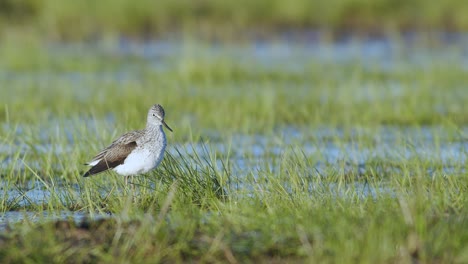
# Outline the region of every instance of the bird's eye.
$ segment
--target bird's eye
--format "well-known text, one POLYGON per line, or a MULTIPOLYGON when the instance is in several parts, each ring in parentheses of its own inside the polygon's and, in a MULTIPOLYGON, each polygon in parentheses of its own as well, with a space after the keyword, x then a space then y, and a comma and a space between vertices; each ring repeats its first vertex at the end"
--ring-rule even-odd
POLYGON ((155 116, 155 114, 152 115, 155 116))

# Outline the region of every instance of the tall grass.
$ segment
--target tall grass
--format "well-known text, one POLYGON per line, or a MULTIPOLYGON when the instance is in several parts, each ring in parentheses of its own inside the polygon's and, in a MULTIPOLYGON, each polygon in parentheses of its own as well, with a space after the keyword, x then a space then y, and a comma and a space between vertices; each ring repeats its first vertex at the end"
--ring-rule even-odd
MULTIPOLYGON (((218 177, 197 176, 196 166, 202 168, 201 173, 208 175, 222 174, 224 169, 216 169, 213 174, 203 166, 213 166, 211 161, 174 166, 172 157, 150 179, 142 178, 136 188, 140 191, 136 197, 130 190, 120 191, 122 180, 116 181, 108 175, 97 176, 84 184, 87 189, 83 194, 90 195, 89 203, 111 211, 112 218, 97 221, 41 223, 24 223, 3 236, 0 251, 3 261, 39 261, 52 258, 57 262, 108 261, 114 260, 151 262, 157 259, 164 261, 182 261, 186 260, 242 262, 247 260, 272 261, 276 260, 303 261, 405 262, 417 261, 428 262, 434 261, 449 262, 467 260, 464 254, 466 201, 465 195, 466 177, 446 177, 442 170, 429 177, 424 173, 428 167, 416 162, 406 163, 403 171, 394 171, 389 178, 380 178, 377 171, 362 178, 363 185, 333 167, 322 173, 317 173, 307 157, 294 152, 277 158, 280 165, 279 171, 264 169, 254 172, 259 175, 244 178, 244 188, 231 189, 222 196, 215 195, 219 185, 218 177), (99 185, 113 190, 104 197, 95 191, 99 185), (377 190, 371 195, 365 192, 366 188, 377 190), (155 189, 151 190, 144 185, 155 183, 155 189), (176 176, 177 180, 169 181, 170 176, 176 176), (177 174, 182 170, 189 170, 182 174, 177 174), (246 195, 246 188, 252 191, 246 195), (380 189, 383 185, 389 189, 380 189), (30 254, 23 254, 26 249, 30 254)), ((224 188, 229 189, 229 185, 223 184, 224 188)))

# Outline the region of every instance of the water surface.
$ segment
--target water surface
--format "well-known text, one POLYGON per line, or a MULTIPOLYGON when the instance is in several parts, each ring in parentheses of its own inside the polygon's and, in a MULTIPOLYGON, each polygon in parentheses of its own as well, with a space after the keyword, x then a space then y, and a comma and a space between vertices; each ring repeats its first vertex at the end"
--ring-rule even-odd
MULTIPOLYGON (((96 94, 91 83, 140 83, 147 73, 163 74, 176 71, 182 74, 195 71, 200 63, 215 68, 224 64, 233 65, 247 73, 287 74, 300 80, 306 77, 303 72, 312 72, 317 65, 332 65, 352 68, 359 67, 365 71, 379 73, 406 73, 412 70, 423 70, 429 67, 456 66, 468 72, 468 38, 462 36, 455 41, 450 48, 443 46, 421 46, 410 38, 399 42, 382 39, 355 40, 351 39, 333 43, 325 43, 313 38, 300 43, 284 39, 277 41, 255 41, 247 44, 193 43, 188 44, 180 41, 159 41, 138 43, 123 39, 119 43, 69 44, 54 43, 49 45, 46 52, 52 66, 42 68, 18 71, 0 67, 0 82, 6 84, 13 83, 19 88, 30 85, 46 88, 50 81, 65 82, 76 100, 84 102, 96 94), (85 66, 68 63, 77 59, 81 59, 85 66)), ((345 130, 335 126, 301 127, 292 125, 275 128, 270 134, 237 134, 227 137, 219 132, 207 129, 202 131, 202 140, 198 142, 171 142, 167 150, 172 155, 202 155, 218 154, 217 166, 221 168, 228 159, 232 177, 229 188, 231 195, 247 195, 255 189, 250 178, 259 179, 266 172, 280 174, 282 163, 287 157, 302 156, 308 160, 308 166, 304 172, 304 177, 324 177, 335 172, 364 175, 374 172, 387 173, 399 177, 399 167, 392 168, 391 164, 405 164, 416 160, 425 166, 427 176, 441 175, 455 177, 466 172, 468 145, 468 127, 460 127, 457 132, 442 126, 404 127, 382 126, 372 129, 358 126, 345 130)), ((52 116, 48 123, 38 125, 24 124, 12 124, 6 121, 0 124, 0 173, 2 177, 0 189, 6 202, 27 210, 6 212, 0 216, 1 226, 24 219, 55 219, 72 218, 79 221, 88 215, 82 212, 59 211, 55 213, 26 211, 33 205, 47 205, 53 195, 53 199, 70 199, 67 193, 62 193, 61 178, 48 175, 37 175, 41 177, 54 177, 55 183, 52 187, 39 180, 13 183, 5 181, 5 173, 13 171, 44 171, 46 164, 38 157, 68 155, 92 132, 102 142, 108 142, 116 123, 115 117, 110 113, 105 120, 98 120, 87 117, 78 117, 81 128, 77 126, 76 120, 65 120, 52 116), (106 124, 98 128, 96 122, 106 124), (103 128, 109 133, 100 133, 103 128), (60 143, 54 138, 63 138, 60 143)), ((398 79, 385 79, 385 85, 378 87, 364 80, 361 87, 352 95, 355 102, 370 102, 390 97, 395 101, 407 92, 398 79)), ((355 182, 346 187, 364 196, 376 196, 380 193, 394 194, 392 190, 386 186, 371 186, 355 182)), ((191 97, 203 96, 214 98, 224 98, 226 91, 222 89, 212 90, 193 89, 188 92, 191 97)), ((292 78, 290 90, 300 96, 309 92, 314 86, 296 81, 292 78)), ((328 188, 337 195, 346 195, 346 189, 331 183, 328 188)), ((51 164, 58 176, 64 169, 62 164, 51 164)), ((75 193, 80 193, 80 185, 76 182, 71 188, 75 193)), ((339 74, 352 74, 352 72, 335 73, 334 78, 349 78, 339 74)), ((319 99, 325 101, 337 99, 325 94, 319 99)), ((442 113, 447 111, 448 105, 435 106, 442 113)), ((464 98, 465 87, 460 87, 460 98, 464 98)), ((229 93, 239 93, 239 89, 230 89, 229 93)), ((309 186, 311 190, 324 186, 309 186)))

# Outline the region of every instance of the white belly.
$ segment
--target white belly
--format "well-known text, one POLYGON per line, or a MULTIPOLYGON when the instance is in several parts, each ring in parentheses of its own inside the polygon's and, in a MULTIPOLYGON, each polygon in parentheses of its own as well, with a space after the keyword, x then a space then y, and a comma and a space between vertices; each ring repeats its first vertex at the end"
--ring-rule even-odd
POLYGON ((135 175, 140 174, 146 173, 157 167, 163 159, 164 151, 164 147, 161 151, 156 152, 142 149, 135 149, 125 160, 123 164, 116 166, 113 170, 119 174, 125 176, 135 175))

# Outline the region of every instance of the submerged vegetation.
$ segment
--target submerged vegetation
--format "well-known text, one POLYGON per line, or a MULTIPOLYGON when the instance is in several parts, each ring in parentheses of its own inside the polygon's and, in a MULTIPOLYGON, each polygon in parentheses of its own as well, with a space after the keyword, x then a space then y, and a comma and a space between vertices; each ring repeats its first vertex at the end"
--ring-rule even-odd
POLYGON ((92 263, 219 262, 238 263, 255 262, 408 263, 468 263, 467 245, 468 137, 466 35, 456 35, 435 43, 422 34, 396 35, 390 38, 344 38, 334 42, 323 32, 315 31, 312 38, 291 38, 287 36, 230 42, 229 38, 214 42, 191 37, 199 33, 228 32, 226 24, 234 30, 287 27, 327 27, 340 30, 350 23, 358 28, 373 25, 377 18, 386 29, 410 26, 467 28, 464 16, 465 4, 457 1, 329 1, 326 7, 312 1, 158 1, 158 8, 149 8, 150 1, 76 1, 2 1, 0 15, 3 33, 8 35, 0 45, 0 259, 3 263, 92 263), (155 171, 132 179, 130 186, 125 186, 123 177, 108 172, 86 179, 81 176, 88 158, 123 132, 144 127, 147 108, 154 103, 161 103, 166 111, 166 121, 175 131, 168 134, 168 149, 162 164, 155 171), (168 32, 179 27, 190 32, 158 40, 145 41, 121 37, 132 34, 168 32), (56 41, 61 38, 80 40, 66 43, 56 41), (412 21, 415 8, 418 12, 417 22, 412 21), (113 36, 92 38, 103 33, 113 36), (46 31, 44 39, 36 35, 46 31))

